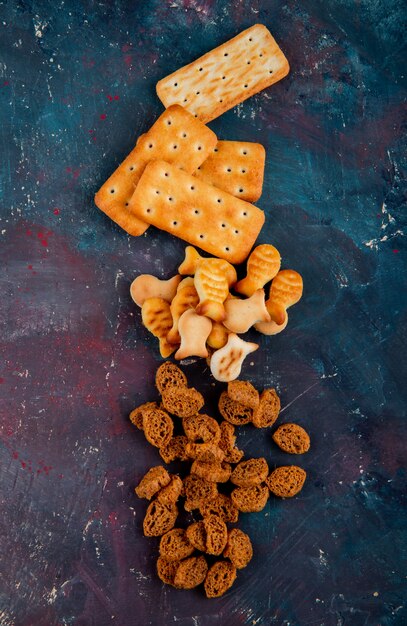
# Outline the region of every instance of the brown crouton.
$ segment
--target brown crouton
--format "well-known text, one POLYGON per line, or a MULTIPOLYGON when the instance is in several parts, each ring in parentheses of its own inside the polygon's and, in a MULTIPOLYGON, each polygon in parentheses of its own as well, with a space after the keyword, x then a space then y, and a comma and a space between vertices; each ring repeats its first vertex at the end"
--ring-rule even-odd
POLYGON ((301 426, 291 423, 285 423, 278 427, 273 436, 274 442, 284 451, 291 454, 302 454, 308 451, 310 447, 310 439, 308 434, 301 426))
POLYGON ((202 502, 209 500, 217 496, 218 492, 216 483, 210 482, 192 473, 183 480, 186 500, 184 505, 185 511, 191 511, 197 508, 199 508, 202 502))
POLYGON ((232 400, 237 402, 243 405, 243 406, 255 409, 259 406, 259 393, 251 383, 247 381, 233 380, 228 383, 227 393, 232 400))
POLYGON ((146 402, 133 410, 130 414, 129 418, 133 425, 135 425, 139 430, 143 430, 143 412, 149 409, 157 408, 156 402, 146 402))
POLYGON ((186 530, 187 537, 191 544, 197 549, 203 552, 207 551, 206 550, 206 533, 205 526, 203 520, 190 524, 186 530))
POLYGON ((169 484, 161 489, 158 493, 157 498, 161 503, 167 504, 176 503, 181 495, 183 488, 183 483, 180 477, 176 475, 171 475, 171 479, 169 484))
POLYGON ((244 512, 260 512, 265 506, 269 496, 269 492, 266 485, 258 485, 251 487, 238 487, 232 491, 231 496, 232 501, 239 511, 244 512))
POLYGON ((162 503, 157 500, 154 500, 149 504, 143 523, 144 536, 159 536, 164 534, 174 527, 178 513, 177 505, 173 504, 166 504, 162 503))
POLYGON ((243 487, 248 487, 261 484, 268 477, 269 469, 266 460, 263 458, 254 458, 243 461, 236 466, 231 475, 230 479, 233 484, 243 487))
POLYGON ((253 413, 253 417, 252 421, 255 427, 260 428, 268 427, 272 426, 278 417, 280 410, 280 401, 279 397, 274 389, 265 389, 260 396, 260 401, 258 406, 253 413))
POLYGON ((167 361, 161 364, 157 370, 155 380, 157 388, 160 394, 161 394, 166 390, 171 387, 187 387, 187 379, 185 375, 179 367, 169 361, 167 361))
POLYGON ((192 463, 191 470, 191 474, 195 474, 204 479, 208 481, 217 483, 219 482, 223 483, 228 481, 230 477, 231 473, 231 465, 225 462, 219 463, 206 463, 200 460, 196 460, 192 463))
POLYGON ((177 435, 172 437, 166 445, 160 447, 159 451, 160 455, 166 463, 170 463, 175 460, 187 461, 189 457, 186 453, 186 447, 188 440, 186 436, 182 435, 177 435))
POLYGON ((207 598, 213 598, 222 596, 233 584, 236 578, 236 567, 228 561, 221 560, 214 563, 209 570, 206 577, 204 586, 207 598))
POLYGON ((183 419, 183 425, 184 431, 189 440, 193 442, 216 443, 219 441, 221 434, 220 428, 218 422, 213 418, 205 414, 196 414, 183 419))
POLYGON ((304 484, 306 477, 306 472, 301 468, 293 465, 291 466, 282 466, 277 468, 270 474, 266 480, 266 484, 272 493, 278 497, 287 498, 297 495, 301 490, 304 484))
POLYGON ((197 557, 190 557, 182 561, 181 562, 178 567, 174 579, 174 584, 177 588, 188 589, 194 588, 204 582, 208 569, 206 560, 204 556, 201 555, 197 557))
POLYGON ((244 452, 235 447, 236 436, 234 435, 235 427, 227 421, 222 421, 220 424, 221 437, 218 444, 219 448, 224 452, 224 460, 230 463, 236 464, 243 458, 244 452))
POLYGON ((226 546, 222 555, 226 558, 229 558, 233 565, 238 569, 246 567, 252 558, 253 552, 251 541, 248 535, 239 529, 235 528, 229 532, 226 546))
POLYGON ((211 463, 221 462, 224 460, 225 454, 218 445, 211 443, 195 443, 189 442, 186 447, 186 452, 189 458, 198 459, 204 462, 211 463))
POLYGON ((190 556, 194 551, 194 547, 188 540, 185 530, 180 528, 174 528, 163 535, 160 540, 159 549, 160 556, 169 561, 178 561, 190 556))
POLYGON ((213 555, 221 555, 225 547, 228 536, 227 527, 224 521, 218 515, 211 515, 204 518, 203 522, 206 533, 206 553, 213 555))
POLYGON ((157 572, 160 579, 166 584, 174 586, 174 580, 176 572, 181 561, 170 561, 160 556, 157 561, 157 572))
POLYGON ((234 425, 238 426, 246 424, 252 420, 253 410, 231 399, 226 391, 223 391, 220 396, 218 404, 219 411, 224 419, 234 425))
POLYGON ((157 466, 150 469, 141 480, 135 490, 135 492, 139 498, 145 498, 149 500, 161 489, 169 484, 171 480, 170 476, 167 471, 163 466, 157 466))
POLYGON ((234 523, 238 521, 239 512, 229 496, 222 494, 218 494, 211 499, 203 500, 199 507, 199 511, 204 518, 212 515, 216 515, 226 522, 234 523))
POLYGON ((170 440, 172 438, 174 425, 170 416, 163 410, 156 408, 152 408, 143 412, 143 428, 146 439, 154 446, 160 448, 166 445, 170 440))
POLYGON ((204 406, 204 398, 195 388, 181 387, 169 387, 162 393, 162 403, 164 407, 168 412, 181 418, 189 417, 196 414, 204 406))

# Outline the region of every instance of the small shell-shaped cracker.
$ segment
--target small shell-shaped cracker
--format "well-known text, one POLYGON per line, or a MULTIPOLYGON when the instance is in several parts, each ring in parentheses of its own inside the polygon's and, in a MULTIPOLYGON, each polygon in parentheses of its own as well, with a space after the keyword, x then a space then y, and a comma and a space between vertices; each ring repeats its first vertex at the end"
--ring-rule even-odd
POLYGON ((247 276, 236 284, 234 288, 238 292, 247 296, 251 296, 257 289, 263 288, 265 284, 274 278, 280 270, 281 262, 280 254, 276 248, 269 244, 263 244, 256 247, 250 255, 247 262, 247 276))
POLYGON ((246 299, 229 299, 225 302, 224 306, 226 313, 226 317, 223 323, 230 331, 237 333, 245 333, 254 324, 258 322, 270 322, 270 316, 266 308, 265 299, 265 294, 264 289, 258 289, 253 295, 246 299))
POLYGON ((181 345, 175 355, 175 359, 182 359, 191 356, 208 357, 208 352, 206 346, 206 342, 207 338, 210 333, 212 326, 211 320, 206 317, 199 315, 192 309, 188 309, 180 316, 178 323, 178 329, 181 339, 181 345))
POLYGON ((227 342, 229 332, 222 323, 218 322, 213 322, 211 332, 208 337, 207 343, 211 348, 216 349, 222 348, 227 342))
POLYGON ((166 338, 168 333, 172 326, 172 319, 170 305, 167 301, 161 298, 149 298, 143 302, 141 313, 143 324, 153 335, 159 339, 160 354, 164 358, 168 357, 176 348, 174 345, 169 344, 166 338))
POLYGON ((229 280, 226 274, 225 262, 221 259, 209 258, 200 262, 196 271, 194 280, 196 289, 198 293, 200 301, 196 309, 198 314, 207 316, 216 321, 221 322, 225 317, 225 310, 223 304, 229 293, 229 280))
POLYGON ((258 349, 259 345, 255 343, 246 342, 241 339, 234 333, 230 333, 227 344, 222 348, 216 351, 211 357, 210 367, 212 374, 216 380, 223 382, 228 382, 237 378, 241 371, 243 361, 248 354, 258 349))
POLYGON ((152 275, 144 274, 134 279, 130 287, 130 293, 133 300, 137 305, 141 307, 146 299, 153 298, 161 298, 169 302, 171 302, 175 295, 181 279, 181 275, 176 275, 168 280, 161 280, 152 275))
POLYGON ((185 256, 184 260, 178 268, 179 274, 184 275, 194 275, 198 265, 200 261, 204 259, 197 251, 193 246, 187 246, 185 249, 185 256))
POLYGON ((170 343, 174 343, 179 344, 181 340, 178 330, 178 323, 181 316, 185 311, 191 308, 195 308, 199 302, 199 298, 196 290, 194 284, 181 289, 177 292, 171 303, 170 308, 172 316, 173 325, 167 336, 167 341, 170 343))
MULTIPOLYGON (((276 322, 272 320, 269 322, 259 322, 254 325, 254 328, 259 332, 263 334, 268 336, 275 335, 283 331, 286 327, 288 323, 288 314, 285 310, 285 318, 284 323, 280 325, 276 324, 276 322)), ((266 305, 267 309, 267 307, 267 300, 266 305)))
POLYGON ((289 307, 297 303, 301 298, 303 291, 303 282, 300 274, 293 270, 281 270, 273 280, 270 289, 269 299, 267 302, 267 309, 270 315, 271 319, 275 321, 278 325, 284 324, 286 311, 289 307))

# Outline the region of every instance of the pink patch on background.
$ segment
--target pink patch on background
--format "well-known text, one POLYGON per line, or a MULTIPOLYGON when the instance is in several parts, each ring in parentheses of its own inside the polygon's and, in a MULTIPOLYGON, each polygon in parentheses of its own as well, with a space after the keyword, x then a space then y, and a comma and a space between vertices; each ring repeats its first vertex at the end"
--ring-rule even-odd
POLYGON ((57 208, 56 207, 53 211, 54 215, 58 215, 60 214, 60 210, 57 208))
POLYGON ((399 254, 399 250, 397 249, 393 249, 393 253, 397 254, 398 252, 399 254))
POLYGON ((103 113, 103 114, 100 115, 100 119, 103 120, 105 120, 107 117, 107 115, 103 113))

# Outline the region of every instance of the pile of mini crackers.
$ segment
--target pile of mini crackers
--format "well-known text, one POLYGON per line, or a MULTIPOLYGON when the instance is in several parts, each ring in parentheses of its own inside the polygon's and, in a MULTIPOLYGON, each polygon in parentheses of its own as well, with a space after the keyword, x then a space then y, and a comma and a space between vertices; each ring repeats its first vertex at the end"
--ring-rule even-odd
MULTIPOLYGON (((243 460, 244 453, 236 447, 235 427, 251 423, 259 429, 273 426, 279 415, 280 401, 275 389, 265 389, 260 395, 249 381, 232 381, 220 395, 218 408, 223 421, 219 422, 214 418, 200 411, 204 405, 204 398, 195 388, 189 387, 184 373, 174 364, 167 361, 158 368, 156 375, 156 385, 161 397, 161 405, 150 401, 132 411, 129 418, 135 426, 143 431, 148 442, 157 448, 165 463, 176 461, 188 462, 189 473, 182 479, 176 474, 172 474, 162 465, 152 467, 141 480, 135 490, 137 496, 151 500, 143 521, 144 536, 160 538, 157 571, 159 578, 165 583, 180 589, 192 589, 203 583, 207 598, 221 597, 232 585, 239 570, 247 566, 254 554, 249 536, 238 528, 229 528, 228 524, 236 524, 240 513, 259 512, 265 507, 270 494, 283 498, 294 497, 302 488, 307 475, 302 468, 292 465, 277 467, 271 473, 264 457, 243 460), (176 527, 180 499, 184 499, 183 510, 194 515, 194 521, 189 521, 186 528, 176 527), (183 434, 173 434, 178 425, 183 434), (196 520, 197 511, 202 519, 196 520)), ((297 424, 287 423, 279 426, 273 435, 274 442, 284 451, 291 454, 302 454, 310 449, 310 439, 305 430, 297 424)))

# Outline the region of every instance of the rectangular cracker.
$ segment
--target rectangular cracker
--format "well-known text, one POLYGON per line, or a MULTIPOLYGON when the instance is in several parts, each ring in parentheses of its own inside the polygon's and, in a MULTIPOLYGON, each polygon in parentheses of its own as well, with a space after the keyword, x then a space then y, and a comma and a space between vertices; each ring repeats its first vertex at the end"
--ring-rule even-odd
POLYGON ((123 162, 102 186, 95 196, 95 204, 113 220, 131 235, 141 235, 148 228, 148 224, 135 217, 128 209, 128 203, 147 163, 153 159, 163 159, 183 169, 189 173, 193 173, 215 147, 217 141, 216 134, 179 105, 174 105, 165 110, 146 134, 140 135, 135 147, 123 162))
POLYGON ((286 76, 289 71, 288 61, 267 28, 260 24, 256 24, 235 37, 204 55, 195 61, 181 68, 159 81, 156 87, 157 95, 166 107, 176 103, 180 104, 205 123, 217 117, 234 106, 286 76))
POLYGON ((153 161, 146 166, 129 204, 129 208, 136 217, 172 234, 214 255, 225 259, 232 263, 240 263, 246 259, 260 231, 265 219, 263 211, 251 204, 239 199, 196 178, 163 161, 153 161))
POLYGON ((228 141, 219 141, 209 156, 197 169, 194 176, 245 201, 254 202, 261 196, 263 183, 265 160, 265 149, 261 144, 250 142, 228 141))

